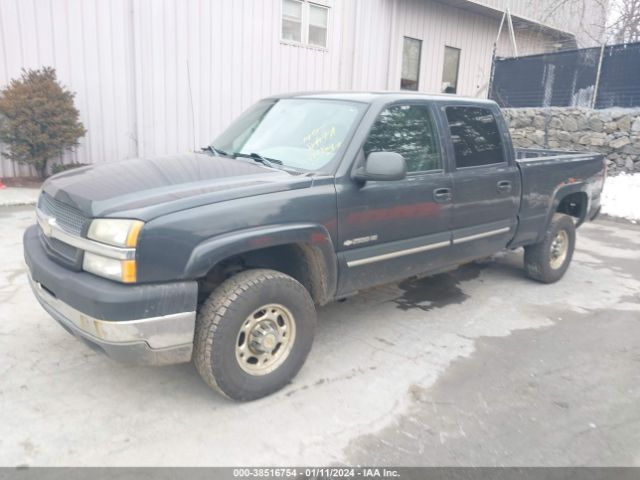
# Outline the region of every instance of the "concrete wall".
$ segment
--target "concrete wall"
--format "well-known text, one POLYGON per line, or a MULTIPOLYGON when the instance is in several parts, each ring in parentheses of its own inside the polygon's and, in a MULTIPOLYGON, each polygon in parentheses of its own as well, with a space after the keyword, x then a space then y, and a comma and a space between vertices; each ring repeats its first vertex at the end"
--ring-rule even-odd
MULTIPOLYGON (((400 85, 400 64, 403 35, 424 40, 419 90, 426 92, 440 92, 445 44, 462 49, 458 93, 486 98, 492 49, 500 19, 487 17, 431 0, 313 0, 330 6, 328 48, 322 49, 293 45, 280 41, 281 0, 0 0, 0 87, 19 75, 21 68, 56 67, 60 81, 77 94, 76 103, 88 133, 75 153, 67 155, 62 162, 98 163, 140 156, 153 156, 189 150, 209 143, 232 119, 256 100, 276 93, 311 90, 397 90, 400 85)), ((538 53, 544 44, 536 33, 518 31, 518 41, 521 53, 538 53)), ((19 166, 0 156, 0 177, 32 174, 26 166, 19 166)), ((511 55, 508 39, 504 34, 497 53, 511 55)))
POLYGON ((554 108, 544 109, 523 108, 519 109, 504 109, 503 111, 509 125, 514 144, 519 147, 528 148, 544 148, 581 151, 594 151, 607 155, 610 176, 622 172, 640 172, 640 109, 617 109, 595 110, 576 108, 554 108))

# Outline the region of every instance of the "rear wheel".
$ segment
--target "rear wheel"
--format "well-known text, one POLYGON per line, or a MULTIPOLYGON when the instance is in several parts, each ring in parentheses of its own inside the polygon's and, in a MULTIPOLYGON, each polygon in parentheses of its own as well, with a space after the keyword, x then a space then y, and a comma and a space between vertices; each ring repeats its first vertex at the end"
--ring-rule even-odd
POLYGON ((210 386, 234 400, 253 400, 275 392, 290 382, 302 366, 310 350, 314 335, 315 323, 315 307, 307 290, 292 277, 273 270, 257 269, 242 272, 225 281, 209 297, 198 312, 194 345, 194 363, 201 376, 210 386))
POLYGON ((525 254, 524 259, 526 275, 531 278, 544 283, 552 283, 558 281, 566 272, 570 264, 575 247, 576 235, 574 221, 570 216, 563 214, 555 214, 550 223, 541 242, 525 247, 525 254))

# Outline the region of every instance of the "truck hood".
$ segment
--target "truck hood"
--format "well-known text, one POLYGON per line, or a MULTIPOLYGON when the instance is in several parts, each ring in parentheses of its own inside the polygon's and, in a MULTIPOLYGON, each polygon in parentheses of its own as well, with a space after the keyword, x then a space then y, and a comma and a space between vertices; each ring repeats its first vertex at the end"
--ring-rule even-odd
POLYGON ((52 197, 80 210, 89 217, 119 216, 149 220, 163 214, 227 200, 282 191, 309 187, 313 181, 308 176, 291 174, 248 161, 193 153, 152 159, 134 159, 74 169, 51 177, 43 184, 43 191, 52 197))

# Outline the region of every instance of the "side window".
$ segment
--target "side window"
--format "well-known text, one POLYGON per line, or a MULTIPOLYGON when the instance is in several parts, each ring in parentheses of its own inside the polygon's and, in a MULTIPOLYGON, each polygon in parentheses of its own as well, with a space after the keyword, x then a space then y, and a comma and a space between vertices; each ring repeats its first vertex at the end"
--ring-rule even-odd
POLYGON ((455 154, 456 167, 460 168, 487 165, 505 162, 504 151, 500 131, 493 113, 488 109, 477 107, 446 107, 446 113, 455 154))
POLYGON ((442 163, 438 143, 428 107, 420 105, 400 105, 387 108, 379 115, 371 130, 364 146, 365 155, 378 151, 387 151, 399 153, 406 159, 408 172, 416 172, 442 169, 442 163))

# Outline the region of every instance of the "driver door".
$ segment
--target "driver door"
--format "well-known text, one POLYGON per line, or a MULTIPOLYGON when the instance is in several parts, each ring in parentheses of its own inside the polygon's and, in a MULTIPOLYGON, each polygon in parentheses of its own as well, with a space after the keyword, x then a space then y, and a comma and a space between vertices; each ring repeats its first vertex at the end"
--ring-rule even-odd
POLYGON ((396 181, 368 181, 363 184, 347 177, 337 184, 338 196, 338 254, 340 262, 339 294, 346 294, 364 288, 405 278, 441 267, 449 263, 448 254, 450 249, 453 182, 451 176, 446 170, 433 113, 429 104, 421 102, 388 105, 377 117, 360 152, 358 162, 362 162, 369 153, 377 151, 395 152, 403 155, 407 164, 407 177, 396 181))

